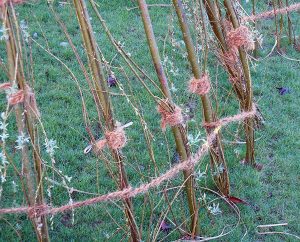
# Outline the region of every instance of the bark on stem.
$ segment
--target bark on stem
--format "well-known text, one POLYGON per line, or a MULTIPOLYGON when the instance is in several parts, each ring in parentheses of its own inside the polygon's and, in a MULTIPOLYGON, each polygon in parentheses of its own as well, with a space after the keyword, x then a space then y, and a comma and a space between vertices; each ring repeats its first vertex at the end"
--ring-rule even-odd
MULTIPOLYGON (((251 111, 253 107, 253 95, 251 75, 247 55, 247 53, 243 47, 238 48, 241 64, 242 62, 243 73, 246 83, 245 101, 242 107, 243 111, 251 111)), ((246 152, 245 163, 250 164, 255 167, 256 165, 255 159, 254 140, 254 118, 246 118, 245 122, 246 146, 247 147, 246 152)), ((224 0, 224 4, 233 25, 235 29, 239 27, 239 22, 236 14, 232 4, 230 0, 224 0)))
MULTIPOLYGON (((32 168, 28 146, 25 144, 21 151, 22 158, 23 172, 25 178, 26 190, 25 196, 29 206, 32 206, 44 204, 42 176, 42 163, 40 158, 38 145, 35 142, 33 121, 30 116, 28 110, 24 111, 24 104, 19 104, 15 106, 16 118, 18 130, 18 134, 21 135, 28 133, 30 137, 33 147, 33 156, 35 171, 32 168), (24 118, 22 116, 23 111, 24 113, 24 118)), ((2 14, 5 15, 4 19, 6 28, 8 29, 8 40, 6 41, 6 45, 8 64, 8 72, 9 80, 11 81, 15 80, 18 85, 18 88, 25 90, 26 80, 25 81, 24 69, 22 59, 22 52, 21 39, 17 20, 12 3, 9 4, 11 5, 1 9, 2 14)), ((46 216, 39 217, 31 218, 31 219, 38 241, 48 242, 50 240, 49 236, 46 216), (39 227, 41 223, 43 227, 39 227)))
POLYGON ((274 13, 275 30, 275 31, 277 42, 277 46, 276 46, 279 51, 280 51, 281 45, 281 39, 278 29, 278 16, 276 12, 277 8, 277 4, 276 0, 272 0, 272 2, 274 13))
MULTIPOLYGON (((257 38, 255 40, 255 48, 253 52, 254 57, 257 58, 258 58, 258 54, 259 44, 257 38)), ((256 14, 256 0, 252 0, 252 15, 255 16, 256 14)), ((257 29, 257 20, 254 20, 254 24, 253 24, 255 29, 257 29)))
MULTIPOLYGON (((139 7, 140 9, 145 31, 153 62, 158 78, 160 82, 161 88, 166 98, 173 104, 171 95, 168 84, 168 81, 164 71, 159 52, 155 37, 153 30, 151 21, 147 5, 145 0, 138 0, 139 7)), ((196 204, 196 199, 194 189, 194 179, 192 170, 185 170, 184 173, 184 178, 186 182, 185 189, 187 194, 188 204, 191 220, 190 232, 192 237, 199 234, 198 214, 198 210, 196 204)), ((172 128, 173 135, 175 139, 177 151, 183 161, 190 156, 190 151, 188 146, 187 141, 185 130, 181 124, 172 128)))
MULTIPOLYGON (((95 88, 98 101, 95 105, 99 105, 102 111, 106 129, 109 131, 113 131, 116 128, 114 123, 112 107, 110 101, 109 95, 107 89, 107 85, 106 81, 102 67, 101 60, 97 47, 92 27, 89 20, 89 15, 87 11, 86 5, 84 0, 74 0, 73 2, 75 7, 76 13, 80 27, 85 48, 88 59, 90 69, 92 73, 93 83, 95 88)), ((133 242, 139 242, 141 239, 136 222, 134 216, 133 208, 131 199, 124 199, 125 213, 131 233, 131 238, 133 242)), ((115 150, 111 149, 112 156, 116 161, 118 165, 119 175, 119 189, 122 190, 129 187, 129 185, 126 172, 124 166, 121 155, 119 150, 115 150)))
MULTIPOLYGON (((211 167, 214 174, 215 172, 214 179, 218 188, 223 195, 228 196, 230 192, 230 186, 228 173, 227 166, 223 150, 223 146, 221 140, 221 134, 219 133, 213 145, 210 149, 211 167), (221 165, 224 169, 221 173, 217 172, 221 165)), ((198 62, 197 57, 192 38, 182 4, 181 0, 173 0, 173 2, 177 15, 182 33, 185 44, 188 54, 188 59, 192 68, 193 75, 197 79, 201 79, 202 75, 200 66, 198 62)), ((201 96, 202 105, 203 109, 203 114, 205 122, 208 123, 216 121, 216 117, 213 114, 213 112, 210 99, 208 94, 201 96)), ((208 127, 206 130, 209 135, 212 130, 208 127)))
MULTIPOLYGON (((214 33, 218 40, 221 47, 221 53, 224 55, 228 50, 228 46, 223 32, 219 11, 217 6, 218 6, 214 0, 203 0, 209 20, 212 27, 214 33)), ((244 94, 245 96, 243 89, 240 85, 234 84, 233 83, 233 88, 240 102, 241 103, 242 103, 244 99, 244 94)), ((230 76, 235 76, 235 71, 230 67, 232 66, 226 65, 227 69, 230 76)))
MULTIPOLYGON (((287 12, 288 26, 288 31, 289 43, 292 44, 294 43, 293 38, 292 23, 291 19, 290 14, 291 13, 287 12)), ((286 0, 286 6, 287 8, 291 5, 289 5, 289 0, 286 0)))
MULTIPOLYGON (((239 53, 242 71, 242 76, 240 76, 239 71, 240 67, 236 67, 228 64, 226 62, 224 63, 228 71, 230 77, 234 79, 238 77, 238 81, 232 83, 232 85, 240 103, 240 108, 244 111, 251 110, 252 106, 252 88, 250 71, 247 58, 247 54, 243 48, 239 48, 239 53), (238 68, 238 70, 234 69, 238 68)), ((229 49, 226 38, 226 33, 224 28, 222 28, 222 21, 218 7, 215 0, 202 0, 205 5, 206 11, 209 18, 210 23, 215 34, 220 44, 221 48, 221 55, 228 53, 229 49)), ((246 151, 245 162, 256 166, 254 158, 254 124, 260 124, 260 119, 258 115, 253 118, 246 119, 244 127, 245 131, 246 141, 246 151)), ((231 2, 231 1, 223 0, 226 8, 227 14, 229 16, 234 28, 239 27, 239 23, 231 2)))

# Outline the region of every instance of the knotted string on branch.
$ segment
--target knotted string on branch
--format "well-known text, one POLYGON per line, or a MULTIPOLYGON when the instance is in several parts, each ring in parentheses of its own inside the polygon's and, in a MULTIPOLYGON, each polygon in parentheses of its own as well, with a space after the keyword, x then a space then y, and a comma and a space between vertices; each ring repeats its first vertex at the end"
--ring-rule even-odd
POLYGON ((43 213, 49 209, 51 208, 48 205, 44 204, 41 205, 33 206, 32 207, 28 207, 27 213, 29 218, 32 219, 40 217, 42 213, 43 213))
MULTIPOLYGON (((122 126, 117 127, 115 130, 111 131, 107 131, 105 134, 105 138, 100 140, 96 141, 95 145, 94 145, 97 151, 99 151, 103 149, 106 145, 110 147, 111 149, 115 150, 123 148, 126 144, 127 142, 127 138, 124 129, 132 125, 133 123, 131 122, 122 126)), ((84 153, 88 153, 91 150, 92 146, 88 146, 85 150, 84 153)))
POLYGON ((233 48, 226 51, 225 52, 220 54, 220 58, 223 64, 223 65, 228 66, 232 68, 237 64, 239 59, 238 58, 238 52, 236 48, 233 48))
POLYGON ((198 163, 207 151, 216 138, 221 127, 226 125, 232 122, 239 121, 252 116, 256 114, 256 109, 251 110, 253 111, 248 112, 244 112, 240 114, 230 117, 225 118, 218 121, 218 125, 207 137, 207 141, 200 147, 196 153, 186 160, 173 167, 169 170, 160 176, 151 180, 149 183, 143 184, 136 188, 131 187, 118 191, 113 192, 89 199, 83 201, 75 202, 71 204, 64 205, 60 207, 50 207, 46 204, 33 207, 5 208, 0 209, 0 214, 9 214, 26 213, 30 216, 41 216, 50 214, 54 215, 55 214, 60 213, 77 208, 103 202, 115 200, 124 199, 137 196, 139 194, 147 192, 149 189, 160 186, 164 181, 171 179, 182 171, 194 166, 198 163))
POLYGON ((231 22, 224 20, 223 25, 226 31, 226 37, 228 45, 228 49, 223 51, 219 55, 222 64, 232 72, 230 78, 230 82, 235 85, 240 80, 240 70, 241 68, 239 60, 239 48, 243 47, 246 50, 251 50, 255 49, 255 44, 253 36, 251 32, 247 26, 242 25, 238 28, 234 29, 231 22))
POLYGON ((0 90, 4 90, 5 91, 11 88, 12 87, 11 83, 7 82, 3 83, 1 83, 0 86, 0 90))
POLYGON ((166 126, 168 125, 172 127, 182 123, 184 119, 183 120, 182 109, 174 104, 169 104, 171 103, 167 100, 169 99, 165 99, 160 102, 157 108, 158 111, 161 115, 161 127, 164 132, 166 130, 166 126))
POLYGON ((215 128, 221 126, 227 125, 228 123, 235 122, 241 120, 243 120, 247 118, 255 115, 257 111, 256 108, 256 107, 253 103, 252 107, 252 111, 248 112, 242 112, 239 114, 229 117, 224 118, 217 121, 208 123, 204 123, 203 126, 206 128, 215 128))
POLYGON ((32 89, 31 87, 26 84, 25 87, 25 95, 24 104, 25 108, 28 112, 33 113, 34 116, 38 118, 40 117, 40 113, 38 108, 37 105, 35 94, 32 89))
POLYGON ((13 106, 14 105, 21 103, 25 102, 24 101, 24 92, 25 91, 21 90, 16 91, 18 92, 12 93, 9 95, 8 96, 8 101, 9 105, 13 106))
POLYGON ((109 131, 105 133, 105 139, 103 139, 96 141, 95 146, 98 151, 101 150, 107 145, 112 149, 115 150, 123 148, 126 144, 127 140, 124 129, 123 127, 118 127, 113 131, 109 131))
POLYGON ((189 83, 189 90, 192 94, 193 93, 200 95, 205 95, 209 93, 211 87, 210 84, 210 79, 208 74, 203 74, 201 78, 200 79, 192 78, 189 83))
POLYGON ((0 84, 0 90, 4 90, 8 93, 7 97, 9 106, 13 106, 20 103, 24 103, 25 109, 29 112, 33 113, 35 117, 40 117, 40 113, 38 109, 36 100, 35 95, 32 89, 29 85, 25 84, 25 91, 21 89, 14 92, 12 92, 13 88, 11 84, 12 83, 7 82, 5 83, 0 84))
POLYGON ((24 91, 22 90, 18 90, 14 92, 12 92, 13 88, 10 82, 8 82, 0 84, 0 90, 3 90, 7 92, 7 97, 9 105, 13 106, 14 105, 24 102, 24 91))
POLYGON ((255 43, 253 39, 253 36, 251 32, 247 26, 241 25, 241 26, 228 32, 227 36, 229 48, 231 49, 235 49, 240 47, 244 47, 247 50, 251 50, 255 49, 255 43))

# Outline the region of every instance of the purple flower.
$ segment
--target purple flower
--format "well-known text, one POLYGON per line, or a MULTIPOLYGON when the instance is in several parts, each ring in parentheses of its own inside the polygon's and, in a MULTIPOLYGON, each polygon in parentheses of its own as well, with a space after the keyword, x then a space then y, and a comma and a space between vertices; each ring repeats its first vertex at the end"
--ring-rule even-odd
POLYGON ((280 95, 283 95, 291 93, 291 89, 287 87, 277 87, 277 89, 280 95))
POLYGON ((117 80, 115 76, 113 75, 115 74, 110 74, 108 78, 107 83, 109 87, 115 87, 117 84, 117 80))
POLYGON ((169 233, 172 228, 173 227, 169 224, 168 224, 163 220, 160 225, 160 230, 164 232, 169 233))

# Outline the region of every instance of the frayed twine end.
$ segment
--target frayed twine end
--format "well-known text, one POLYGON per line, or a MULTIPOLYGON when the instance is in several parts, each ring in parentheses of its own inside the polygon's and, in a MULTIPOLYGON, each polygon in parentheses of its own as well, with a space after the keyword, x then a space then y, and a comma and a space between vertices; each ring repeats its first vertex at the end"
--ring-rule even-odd
POLYGON ((104 139, 96 141, 95 146, 97 150, 101 150, 105 147, 107 143, 106 139, 104 139))
POLYGON ((35 94, 32 89, 31 87, 26 84, 25 89, 26 89, 26 93, 24 101, 25 109, 30 112, 33 113, 36 118, 40 118, 40 113, 38 108, 37 105, 35 94))
POLYGON ((9 105, 13 106, 14 105, 21 103, 25 102, 24 101, 24 91, 22 90, 18 90, 17 92, 13 93, 8 96, 8 101, 9 105))
POLYGON ((182 123, 184 119, 183 118, 182 112, 181 108, 175 105, 171 105, 167 99, 166 100, 162 100, 159 104, 157 108, 157 110, 161 115, 161 127, 164 132, 166 130, 166 126, 169 125, 172 127, 182 123))
POLYGON ((224 52, 224 54, 221 54, 221 60, 223 60, 223 63, 226 67, 226 65, 232 68, 232 67, 238 63, 238 53, 237 48, 233 48, 229 49, 230 50, 224 52))
POLYGON ((96 141, 94 145, 90 145, 85 148, 84 150, 84 154, 90 153, 89 152, 92 150, 93 146, 96 150, 98 152, 105 148, 106 145, 112 149, 114 150, 121 149, 126 145, 127 141, 127 138, 124 129, 132 125, 134 123, 130 122, 122 126, 117 127, 114 131, 107 131, 105 134, 105 138, 100 140, 96 141))
POLYGON ((127 141, 127 140, 124 129, 122 128, 117 128, 115 131, 107 132, 105 135, 107 143, 110 148, 114 149, 114 150, 123 148, 126 145, 127 141))
POLYGON ((208 74, 203 74, 201 78, 200 79, 192 78, 189 84, 189 90, 192 94, 193 93, 200 95, 205 95, 209 93, 211 87, 210 84, 210 79, 208 74))
POLYGON ((0 90, 7 90, 11 88, 12 87, 11 83, 7 82, 5 83, 0 84, 0 90))
POLYGON ((241 25, 241 26, 235 29, 228 32, 227 36, 228 40, 228 44, 230 49, 235 48, 243 47, 247 50, 251 50, 255 49, 255 43, 253 39, 253 36, 251 32, 247 26, 241 25))
POLYGON ((44 204, 40 205, 39 205, 31 207, 28 208, 28 217, 31 219, 37 218, 42 216, 43 214, 47 213, 47 211, 51 208, 48 205, 44 204))
POLYGON ((127 139, 123 127, 119 127, 114 130, 115 131, 110 131, 105 133, 105 139, 98 140, 95 144, 95 147, 97 151, 103 150, 106 145, 108 145, 111 149, 115 150, 123 148, 126 144, 127 143, 127 139))
MULTIPOLYGON (((32 89, 29 85, 25 84, 25 91, 21 89, 13 93, 9 93, 8 97, 8 104, 11 106, 13 106, 20 103, 24 103, 25 109, 29 112, 33 113, 35 117, 39 118, 40 117, 40 113, 38 109, 36 100, 35 95, 32 89)), ((7 82, 5 83, 0 84, 0 90, 2 90, 6 91, 10 89, 12 89, 12 87, 11 83, 7 82)))

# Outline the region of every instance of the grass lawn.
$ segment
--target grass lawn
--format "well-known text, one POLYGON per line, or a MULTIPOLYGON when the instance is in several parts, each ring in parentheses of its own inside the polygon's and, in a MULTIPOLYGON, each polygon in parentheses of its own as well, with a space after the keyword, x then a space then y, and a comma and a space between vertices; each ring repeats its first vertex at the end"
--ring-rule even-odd
MULTIPOLYGON (((250 205, 238 205, 239 217, 221 198, 204 188, 215 189, 208 167, 209 157, 205 157, 196 168, 196 174, 207 171, 203 177, 197 177, 197 197, 201 203, 200 213, 201 235, 208 237, 231 231, 227 236, 217 239, 217 241, 297 241, 295 237, 285 234, 258 235, 256 226, 268 224, 289 223, 285 226, 266 231, 280 231, 300 236, 299 210, 300 206, 300 138, 300 61, 300 52, 288 45, 287 38, 283 38, 282 45, 285 55, 298 61, 290 60, 281 56, 275 51, 265 59, 253 61, 251 66, 255 99, 264 117, 264 126, 256 132, 256 160, 264 166, 260 172, 241 164, 245 150, 244 144, 234 142, 238 133, 243 141, 242 125, 234 124, 223 129, 226 158, 228 162, 233 195, 247 201, 250 205), (210 213, 208 208, 218 204, 221 212, 215 215, 210 213), (286 86, 291 91, 284 95, 280 95, 277 88, 286 86)), ((106 162, 114 167, 107 151, 99 160, 92 154, 85 155, 83 151, 89 142, 82 113, 82 104, 78 87, 63 65, 52 57, 35 43, 31 41, 33 61, 29 66, 34 72, 34 86, 43 124, 49 138, 56 140, 58 148, 55 153, 56 167, 62 174, 72 177, 68 186, 85 192, 73 192, 71 196, 74 202, 116 190, 116 185, 109 175, 106 162)), ((97 18, 91 10, 91 20, 101 52, 120 83, 120 87, 110 87, 116 120, 122 123, 133 121, 134 125, 126 130, 129 141, 123 151, 128 178, 132 186, 137 186, 164 172, 171 167, 175 144, 169 128, 164 134, 160 127, 160 117, 155 108, 156 104, 111 45, 106 36, 97 18), (157 170, 150 158, 140 120, 144 120, 153 138, 152 143, 157 170), (135 114, 134 106, 140 115, 135 114)), ((196 114, 193 121, 188 121, 188 132, 195 137, 199 132, 201 138, 205 138, 205 132, 201 126, 202 122, 200 100, 187 92, 187 85, 191 72, 185 54, 184 47, 175 14, 171 7, 151 7, 150 11, 156 36, 166 68, 175 102, 185 109, 189 103, 196 104, 196 114), (177 47, 172 47, 169 33, 173 33, 172 38, 178 43, 177 47)), ((188 211, 185 201, 185 194, 181 187, 183 177, 181 175, 161 186, 133 199, 137 222, 142 228, 144 241, 153 240, 173 241, 182 237, 175 224, 188 228, 188 211), (165 214, 173 197, 174 201, 165 221, 173 227, 169 234, 157 229, 161 214, 165 214)), ((74 221, 72 212, 55 215, 51 223, 49 219, 51 241, 128 241, 128 232, 121 202, 119 202, 101 203, 88 207, 81 208, 74 211, 74 221)), ((99 127, 96 109, 87 84, 71 49, 63 32, 55 20, 46 3, 43 1, 35 3, 22 5, 17 8, 19 20, 23 20, 29 25, 27 30, 33 39, 60 59, 70 68, 77 78, 84 97, 91 122, 91 129, 96 138, 101 138, 103 133, 99 127)), ((129 10, 125 9, 136 6, 135 1, 125 0, 102 0, 99 9, 115 38, 123 44, 124 48, 139 65, 158 83, 150 57, 139 12, 137 9, 129 10)), ((239 112, 238 103, 232 91, 226 74, 214 56, 209 55, 209 70, 213 84, 213 102, 219 101, 218 112, 219 117, 225 117, 239 112)), ((34 241, 36 236, 26 215, 0 215, 0 241, 34 241)), ((75 14, 71 4, 60 4, 55 0, 54 9, 60 16, 66 25, 74 43, 85 64, 87 63, 75 14)), ((20 184, 15 192, 12 188, 12 181, 18 181, 11 168, 4 184, 0 207, 24 206, 20 184)), ((59 176, 50 167, 47 171, 46 189, 56 181, 52 190, 52 202, 55 207, 69 202, 70 198, 59 176)), ((260 52, 261 57, 267 56, 274 44, 274 23, 272 19, 259 21, 259 30, 264 37, 263 47, 260 52)), ((292 18, 296 34, 300 35, 300 22, 299 13, 293 13, 292 18)), ((13 147, 16 136, 16 129, 12 121, 9 127, 10 138, 8 143, 13 147)), ((267 10, 268 6, 260 1, 259 8, 261 12, 267 10)), ((1 57, 6 55, 3 41, 0 45, 1 57)), ((43 161, 50 165, 50 157, 44 154, 43 161)), ((0 71, 1 82, 7 81, 7 77, 0 71)), ((3 102, 0 111, 4 109, 5 96, 1 93, 3 102)), ((159 92, 152 86, 153 94, 160 96, 159 92)), ((194 152, 201 142, 192 146, 194 152)), ((162 0, 158 2, 169 4, 169 0, 162 0)), ((251 9, 250 4, 244 4, 246 9, 251 9)), ((18 160, 17 153, 14 157, 16 164, 18 160)), ((150 0, 147 3, 158 3, 150 0)))

